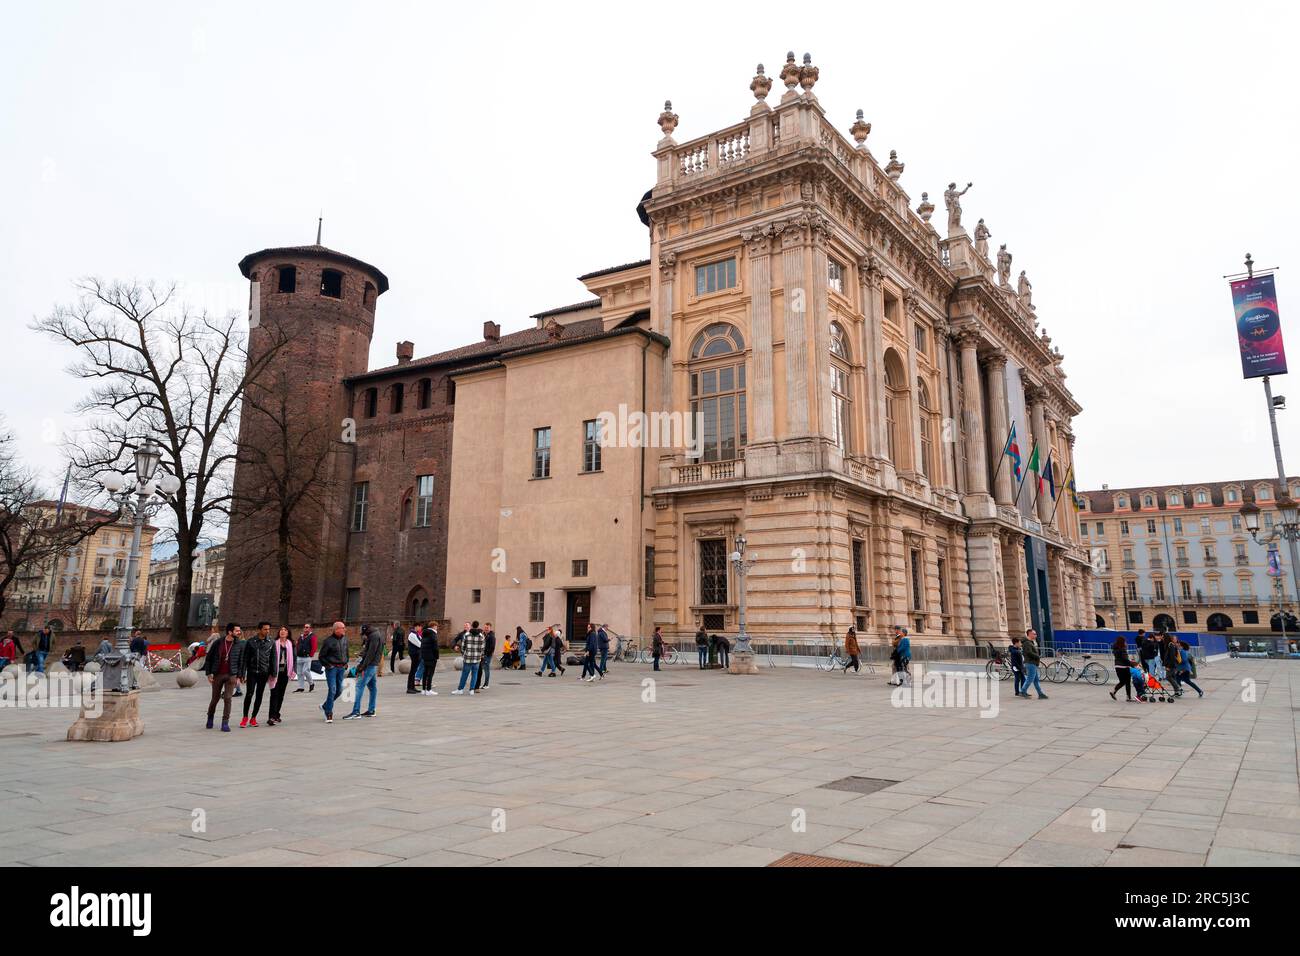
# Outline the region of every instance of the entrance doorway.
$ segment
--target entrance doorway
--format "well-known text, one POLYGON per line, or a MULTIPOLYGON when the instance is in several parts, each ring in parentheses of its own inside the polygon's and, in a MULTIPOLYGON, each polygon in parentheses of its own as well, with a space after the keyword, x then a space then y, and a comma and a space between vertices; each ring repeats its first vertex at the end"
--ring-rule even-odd
POLYGON ((587 626, 591 621, 591 592, 588 590, 567 592, 566 623, 565 630, 566 638, 570 644, 576 646, 585 640, 587 626))

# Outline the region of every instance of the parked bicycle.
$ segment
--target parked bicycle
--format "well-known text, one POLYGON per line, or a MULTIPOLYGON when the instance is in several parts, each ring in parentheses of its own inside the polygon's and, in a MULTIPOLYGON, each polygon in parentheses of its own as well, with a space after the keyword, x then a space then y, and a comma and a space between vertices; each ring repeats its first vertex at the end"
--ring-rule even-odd
POLYGON ((1000 681, 1010 680, 1015 674, 1007 655, 992 645, 990 649, 992 656, 986 665, 985 672, 990 679, 996 679, 1000 681))
POLYGON ((1084 654, 1083 659, 1084 663, 1078 668, 1068 657, 1059 656, 1043 669, 1043 677, 1054 683, 1063 683, 1073 677, 1076 682, 1081 679, 1093 685, 1101 685, 1109 680, 1109 669, 1096 661, 1091 660, 1091 655, 1084 654))

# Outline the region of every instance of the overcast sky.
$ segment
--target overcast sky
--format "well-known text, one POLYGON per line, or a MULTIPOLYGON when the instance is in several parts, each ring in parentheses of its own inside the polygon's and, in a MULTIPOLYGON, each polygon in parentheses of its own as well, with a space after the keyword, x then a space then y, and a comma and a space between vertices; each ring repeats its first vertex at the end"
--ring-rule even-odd
MULTIPOLYGON (((393 287, 380 301, 371 364, 391 364, 398 339, 413 339, 417 356, 480 338, 485 318, 512 332, 529 324, 528 314, 587 297, 576 275, 648 255, 648 238, 633 209, 653 180, 658 111, 672 98, 681 142, 744 119, 753 101, 748 85, 759 60, 775 78, 787 49, 811 53, 822 74, 815 90, 831 121, 846 132, 858 107, 874 127, 867 144, 882 162, 897 148, 914 206, 924 190, 937 202, 947 181, 975 182, 963 203, 967 222, 982 218, 1032 280, 1039 319, 1065 354, 1068 384, 1085 410, 1075 423, 1080 489, 1267 476, 1274 471, 1261 383, 1241 380, 1228 283, 1248 250, 1260 266, 1277 266, 1282 322, 1300 375, 1299 75, 1293 47, 1300 20, 1293 3, 1005 3, 701 4, 571 4, 227 3, 26 3, 9 10, 0 40, 0 305, 6 326, 0 404, 27 457, 53 475, 61 470, 58 438, 77 423, 68 413, 82 387, 62 371, 72 356, 26 329, 32 319, 69 300, 78 275, 178 281, 193 305, 243 309, 248 292, 235 264, 249 250, 313 242, 318 212, 324 210, 324 243, 384 269, 393 287)), ((1300 472, 1300 392, 1283 376, 1274 390, 1297 393, 1280 420, 1291 473, 1300 472)))

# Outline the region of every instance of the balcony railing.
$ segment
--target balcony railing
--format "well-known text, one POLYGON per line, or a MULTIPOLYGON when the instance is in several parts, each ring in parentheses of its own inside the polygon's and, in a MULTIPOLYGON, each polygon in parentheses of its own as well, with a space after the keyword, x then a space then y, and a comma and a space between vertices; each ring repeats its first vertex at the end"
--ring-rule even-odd
POLYGON ((1234 555, 1234 563, 1238 566, 1245 566, 1249 564, 1249 556, 1244 554, 1234 555))
POLYGON ((673 484, 693 484, 697 483, 736 480, 744 477, 744 460, 737 460, 713 462, 673 466, 673 484))

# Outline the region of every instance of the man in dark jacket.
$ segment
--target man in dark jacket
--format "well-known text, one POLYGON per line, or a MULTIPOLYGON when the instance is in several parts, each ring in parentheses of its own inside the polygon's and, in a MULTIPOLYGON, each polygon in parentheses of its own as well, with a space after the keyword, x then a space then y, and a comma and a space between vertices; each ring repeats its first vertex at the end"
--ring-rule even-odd
POLYGON ((348 720, 374 716, 377 697, 377 674, 384 650, 384 636, 382 628, 371 629, 368 625, 362 625, 363 648, 356 669, 357 675, 353 711, 343 719, 348 720), (363 693, 368 686, 370 695, 368 709, 362 714, 361 705, 363 693))
POLYGON ((1022 646, 1025 661, 1026 675, 1022 685, 1023 691, 1021 696, 1029 698, 1028 692, 1031 685, 1035 688, 1039 700, 1048 699, 1048 695, 1043 692, 1039 679, 1040 652, 1036 643, 1037 633, 1035 629, 1028 628, 1022 646))
POLYGON ((389 659, 390 671, 394 674, 398 674, 398 663, 405 655, 406 638, 401 623, 395 621, 392 626, 391 641, 391 647, 389 659))
POLYGON ((608 635, 603 625, 597 628, 597 644, 600 656, 599 672, 602 678, 607 673, 607 664, 610 644, 608 635))
POLYGON ((333 703, 341 695, 348 658, 345 623, 341 621, 334 621, 332 634, 322 642, 319 653, 319 659, 324 668, 327 685, 327 696, 321 707, 327 723, 333 723, 333 703))
POLYGON ((579 679, 589 682, 594 682, 598 673, 602 680, 604 675, 599 670, 596 659, 599 648, 599 639, 594 625, 589 623, 585 643, 585 653, 582 673, 579 679))
POLYGON ((699 669, 707 669, 708 663, 708 638, 707 633, 702 624, 695 636, 695 642, 697 649, 699 669))
POLYGON ((1009 649, 1009 663, 1013 673, 1014 695, 1018 697, 1027 697, 1027 693, 1022 693, 1025 680, 1025 663, 1023 651, 1021 644, 1021 638, 1017 635, 1013 635, 1009 649))
POLYGON ((248 689, 243 706, 243 716, 240 724, 241 728, 248 726, 257 727, 257 716, 273 666, 273 641, 270 635, 270 622, 259 622, 259 632, 247 642, 244 655, 245 667, 240 676, 245 678, 248 689))
POLYGON ((653 633, 652 642, 652 647, 653 669, 659 672, 661 659, 664 655, 664 641, 661 626, 656 626, 653 633))
POLYGON ((430 624, 421 630, 421 640, 422 693, 427 696, 437 696, 437 691, 433 689, 433 680, 439 660, 440 652, 438 643, 439 635, 436 624, 430 624))
POLYGON ((424 635, 423 626, 418 622, 413 625, 406 639, 405 645, 410 656, 406 694, 419 694, 423 692, 417 687, 417 681, 422 674, 422 662, 424 635))
POLYGON ((293 693, 304 692, 304 685, 309 685, 308 690, 314 691, 314 680, 311 663, 318 653, 318 640, 309 622, 304 625, 302 633, 299 638, 295 650, 295 667, 298 677, 298 687, 293 693))
POLYGON ((1139 628, 1135 636, 1135 645, 1138 650, 1139 660, 1142 668, 1145 672, 1150 673, 1152 659, 1155 657, 1155 642, 1143 629, 1139 628))
POLYGON ((229 722, 233 688, 242 681, 246 663, 245 658, 246 643, 241 640, 241 629, 235 623, 227 623, 224 638, 214 642, 204 660, 204 671, 212 687, 212 694, 208 710, 206 728, 212 729, 218 699, 222 699, 224 703, 221 731, 230 732, 229 722))
POLYGON ((487 690, 490 685, 490 674, 492 659, 496 646, 496 638, 492 623, 488 621, 484 626, 483 632, 484 646, 483 656, 477 676, 474 690, 487 690))
POLYGON ((41 673, 45 672, 45 661, 52 648, 52 630, 48 624, 42 628, 38 634, 34 651, 35 657, 34 661, 36 672, 41 673))

